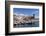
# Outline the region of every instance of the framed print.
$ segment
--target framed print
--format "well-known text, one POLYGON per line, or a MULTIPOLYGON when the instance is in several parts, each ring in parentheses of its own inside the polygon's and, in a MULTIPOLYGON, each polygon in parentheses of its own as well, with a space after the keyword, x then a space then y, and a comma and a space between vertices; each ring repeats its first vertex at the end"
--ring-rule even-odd
POLYGON ((36 2, 26 2, 14 1, 6 1, 6 4, 5 9, 6 7, 5 12, 6 10, 5 15, 5 30, 6 28, 5 32, 6 30, 6 35, 10 35, 23 34, 31 34, 40 33, 44 33, 45 31, 45 4, 44 3, 36 2))

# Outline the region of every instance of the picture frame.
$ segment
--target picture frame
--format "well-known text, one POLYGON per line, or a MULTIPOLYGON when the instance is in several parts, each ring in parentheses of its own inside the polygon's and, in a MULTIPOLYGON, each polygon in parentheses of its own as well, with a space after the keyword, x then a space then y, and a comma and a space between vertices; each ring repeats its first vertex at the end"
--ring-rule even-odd
MULTIPOLYGON (((5 2, 5 33, 6 35, 19 35, 19 34, 38 34, 38 33, 45 33, 45 3, 40 3, 40 2, 22 2, 22 1, 20 2, 20 1, 7 1, 5 2), (30 27, 29 26, 27 27, 27 26, 26 26, 23 24, 23 25, 19 26, 18 21, 17 21, 17 24, 16 24, 16 20, 14 19, 14 13, 16 13, 17 12, 18 13, 18 12, 21 13, 22 12, 23 13, 24 12, 24 14, 28 14, 28 15, 32 13, 30 11, 32 11, 34 13, 33 11, 37 11, 36 16, 38 15, 39 18, 39 22, 38 22, 39 24, 38 24, 39 26, 37 26, 37 23, 36 26, 32 26, 32 27, 30 26, 30 27), (15 20, 15 22, 13 26, 13 22, 14 22, 14 20, 15 20), (26 12, 29 11, 28 13, 26 12), (13 11, 13 9, 15 10, 13 11), (18 26, 16 26, 18 24, 18 26), (25 29, 24 27, 26 27, 25 29), (40 24, 40 23, 42 23, 40 24), (20 11, 20 12, 19 11, 20 11), (11 13, 12 12, 12 13, 11 13), (29 13, 29 14, 28 14, 29 13), (24 25, 24 26, 23 26, 24 25), (15 26, 15 27, 14 26, 15 26), (22 26, 23 26, 23 27, 22 26), (22 28, 21 27, 22 27, 22 28), (29 28, 28 27, 29 27, 29 28), (32 28, 33 27, 33 28, 32 28)), ((18 18, 18 14, 16 14, 18 18)), ((22 19, 19 20, 19 21, 22 20, 23 21, 22 19)), ((19 14, 20 17, 20 14, 19 14)), ((21 15, 23 16, 22 14, 21 15)), ((22 22, 21 22, 22 25, 22 22)), ((25 15, 24 16, 25 17, 25 15)), ((19 17, 19 18, 21 18, 19 17)), ((24 20, 24 21, 26 21, 24 20)), ((16 18, 16 17, 15 17, 16 18)), ((27 18, 27 17, 26 17, 27 18)), ((33 18, 34 19, 34 18, 33 18)), ((29 20, 28 20, 29 21, 29 20)), ((31 20, 30 20, 31 21, 31 20)), ((19 22, 20 23, 20 22, 19 22)), ((31 22, 32 23, 32 22, 31 22)), ((34 24, 34 23, 33 23, 34 24)))

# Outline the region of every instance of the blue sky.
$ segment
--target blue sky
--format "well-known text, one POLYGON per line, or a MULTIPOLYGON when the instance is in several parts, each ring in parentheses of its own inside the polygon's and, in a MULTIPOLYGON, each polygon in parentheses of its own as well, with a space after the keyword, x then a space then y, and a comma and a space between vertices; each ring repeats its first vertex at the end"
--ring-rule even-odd
POLYGON ((32 16, 34 13, 36 17, 39 17, 39 9, 35 9, 23 8, 13 8, 13 12, 17 14, 21 14, 31 16, 32 16))

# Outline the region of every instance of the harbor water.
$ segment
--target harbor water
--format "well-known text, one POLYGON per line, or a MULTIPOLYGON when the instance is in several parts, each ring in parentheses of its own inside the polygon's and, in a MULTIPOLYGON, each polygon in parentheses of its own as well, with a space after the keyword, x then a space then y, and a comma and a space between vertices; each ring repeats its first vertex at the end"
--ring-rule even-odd
POLYGON ((14 27, 17 28, 28 27, 39 27, 39 21, 32 23, 25 24, 27 23, 23 24, 25 23, 21 24, 14 24, 14 27))

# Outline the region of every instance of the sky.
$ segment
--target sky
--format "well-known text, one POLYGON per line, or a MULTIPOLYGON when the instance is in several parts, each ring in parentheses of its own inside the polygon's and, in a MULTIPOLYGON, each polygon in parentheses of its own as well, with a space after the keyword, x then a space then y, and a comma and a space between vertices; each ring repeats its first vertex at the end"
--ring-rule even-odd
POLYGON ((33 16, 34 13, 35 15, 35 17, 39 17, 39 9, 35 9, 23 8, 13 8, 13 13, 15 13, 16 15, 20 15, 24 16, 22 15, 27 16, 33 16))

